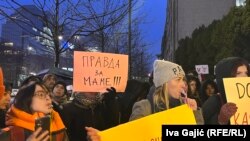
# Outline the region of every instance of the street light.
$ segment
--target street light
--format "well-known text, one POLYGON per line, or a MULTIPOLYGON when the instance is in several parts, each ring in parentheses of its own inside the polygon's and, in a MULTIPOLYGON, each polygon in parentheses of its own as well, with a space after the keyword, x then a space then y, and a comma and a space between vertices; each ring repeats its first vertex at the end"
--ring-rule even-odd
POLYGON ((60 40, 64 39, 63 38, 63 36, 59 35, 58 38, 60 40))
POLYGON ((30 46, 27 47, 28 51, 32 51, 34 49, 30 46))

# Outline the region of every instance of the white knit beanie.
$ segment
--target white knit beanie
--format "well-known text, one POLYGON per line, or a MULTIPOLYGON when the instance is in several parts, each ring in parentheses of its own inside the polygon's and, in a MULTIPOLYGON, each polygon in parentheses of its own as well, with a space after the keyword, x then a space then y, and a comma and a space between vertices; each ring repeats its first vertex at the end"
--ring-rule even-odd
POLYGON ((154 73, 153 80, 156 88, 157 87, 162 86, 162 85, 175 77, 178 77, 180 75, 184 75, 185 77, 185 73, 180 65, 167 61, 161 60, 156 60, 154 63, 154 73))

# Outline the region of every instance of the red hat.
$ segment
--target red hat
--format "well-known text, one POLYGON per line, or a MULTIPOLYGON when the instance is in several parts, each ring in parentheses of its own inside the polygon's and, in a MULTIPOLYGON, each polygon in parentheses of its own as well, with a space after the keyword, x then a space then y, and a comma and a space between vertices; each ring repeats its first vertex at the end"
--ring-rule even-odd
POLYGON ((2 69, 0 66, 0 100, 4 94, 5 91, 5 87, 3 83, 3 78, 4 80, 3 75, 2 69))

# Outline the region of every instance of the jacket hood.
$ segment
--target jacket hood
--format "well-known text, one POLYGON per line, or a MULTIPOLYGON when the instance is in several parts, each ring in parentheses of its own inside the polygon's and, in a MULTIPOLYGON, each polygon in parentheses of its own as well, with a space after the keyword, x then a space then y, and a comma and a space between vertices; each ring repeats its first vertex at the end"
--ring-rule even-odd
POLYGON ((216 82, 218 87, 218 91, 221 95, 223 99, 224 102, 226 102, 225 90, 224 87, 223 82, 223 78, 227 78, 234 77, 233 74, 233 70, 238 64, 242 62, 246 62, 245 60, 239 57, 227 57, 229 58, 225 58, 220 61, 216 64, 215 72, 216 78, 216 82))

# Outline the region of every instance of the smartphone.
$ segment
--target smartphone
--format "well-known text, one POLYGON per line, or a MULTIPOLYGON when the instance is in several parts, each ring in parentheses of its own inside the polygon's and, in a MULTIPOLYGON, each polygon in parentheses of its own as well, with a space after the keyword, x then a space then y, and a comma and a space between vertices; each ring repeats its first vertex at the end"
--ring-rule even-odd
POLYGON ((35 120, 35 130, 37 130, 40 126, 42 129, 42 131, 46 131, 46 130, 50 132, 50 123, 51 119, 50 121, 51 117, 49 116, 50 115, 39 118, 35 120))

